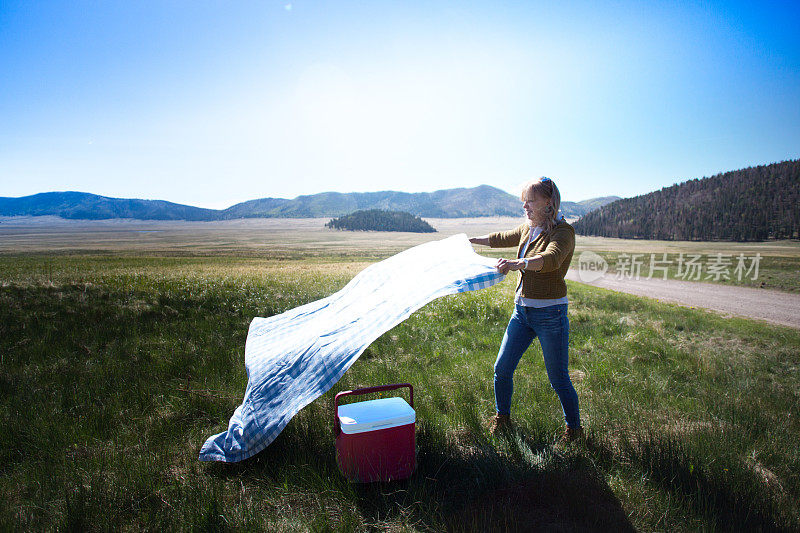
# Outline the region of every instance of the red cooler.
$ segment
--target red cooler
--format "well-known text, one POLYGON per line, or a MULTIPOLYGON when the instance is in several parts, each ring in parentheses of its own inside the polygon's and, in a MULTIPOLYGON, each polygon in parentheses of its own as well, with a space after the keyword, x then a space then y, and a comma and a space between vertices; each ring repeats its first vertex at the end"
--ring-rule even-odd
POLYGON ((413 387, 408 383, 372 387, 342 392, 336 395, 334 403, 336 418, 336 442, 337 462, 342 472, 350 481, 359 482, 390 481, 409 478, 416 466, 415 447, 415 412, 413 408, 413 387), (339 406, 339 399, 345 396, 355 396, 396 389, 408 387, 410 404, 400 397, 384 398, 347 404, 339 406))

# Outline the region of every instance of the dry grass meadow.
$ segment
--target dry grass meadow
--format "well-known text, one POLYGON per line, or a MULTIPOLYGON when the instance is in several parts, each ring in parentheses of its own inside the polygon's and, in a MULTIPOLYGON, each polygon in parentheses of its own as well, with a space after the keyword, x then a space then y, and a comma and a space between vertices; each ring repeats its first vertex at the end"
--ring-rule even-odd
MULTIPOLYGON (((335 231, 323 227, 328 218, 292 219, 248 219, 214 222, 112 220, 108 221, 70 221, 48 216, 44 217, 0 217, 0 253, 41 252, 47 253, 110 252, 134 253, 141 252, 169 252, 218 255, 243 253, 261 255, 280 252, 327 255, 371 254, 382 255, 391 254, 415 245, 461 233, 472 236, 514 227, 522 222, 522 218, 492 217, 457 219, 425 219, 439 232, 431 234, 335 231)), ((720 242, 654 241, 577 236, 576 253, 583 251, 630 253, 721 253, 800 258, 800 243, 793 241, 746 243, 720 242)))
MULTIPOLYGON (((486 290, 447 297, 432 302, 374 342, 334 388, 301 411, 273 444, 253 459, 233 465, 199 463, 197 453, 205 438, 224 429, 245 388, 244 345, 248 325, 253 316, 269 316, 334 293, 368 264, 412 245, 458 233, 478 234, 515 225, 514 219, 432 220, 439 233, 431 235, 338 232, 324 229, 324 220, 258 220, 217 223, 98 222, 0 219, 0 499, 0 530, 505 531, 797 531, 800 527, 800 330, 732 318, 569 282, 570 364, 588 434, 585 446, 558 447, 554 442, 562 424, 558 401, 547 383, 540 350, 535 343, 517 370, 514 412, 517 430, 502 439, 488 435, 484 421, 492 412, 492 365, 512 306, 513 278, 486 290), (416 385, 418 468, 409 481, 364 486, 347 483, 336 469, 330 413, 336 391, 404 380, 416 385)), ((797 243, 716 243, 711 251, 707 243, 660 243, 579 238, 578 247, 608 254, 693 250, 759 254, 787 261, 780 272, 796 286, 797 243)))

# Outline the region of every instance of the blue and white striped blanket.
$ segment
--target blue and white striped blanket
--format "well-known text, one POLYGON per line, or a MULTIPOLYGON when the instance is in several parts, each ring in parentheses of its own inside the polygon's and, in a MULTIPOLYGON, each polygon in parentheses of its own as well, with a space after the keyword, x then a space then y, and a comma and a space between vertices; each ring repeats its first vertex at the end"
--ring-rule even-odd
POLYGON ((208 438, 200 450, 200 460, 234 462, 252 457, 271 443, 299 410, 330 389, 375 339, 409 317, 413 312, 432 300, 445 295, 487 288, 504 278, 495 268, 496 260, 476 255, 465 234, 461 234, 442 240, 422 244, 368 267, 357 275, 342 289, 333 295, 268 318, 254 318, 250 325, 245 348, 245 364, 249 379, 242 404, 233 413, 226 431, 208 438))

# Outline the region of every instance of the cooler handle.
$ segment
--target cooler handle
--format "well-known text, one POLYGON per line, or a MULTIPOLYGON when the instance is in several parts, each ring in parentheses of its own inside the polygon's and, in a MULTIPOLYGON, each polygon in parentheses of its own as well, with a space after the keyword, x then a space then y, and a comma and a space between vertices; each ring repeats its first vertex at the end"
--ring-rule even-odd
POLYGON ((355 396, 368 394, 377 392, 393 390, 401 388, 408 387, 409 391, 410 406, 413 408, 413 386, 408 383, 398 383, 400 384, 382 385, 341 392, 335 395, 334 404, 335 431, 338 436, 341 429, 338 418, 338 405, 340 397, 349 396, 355 396))

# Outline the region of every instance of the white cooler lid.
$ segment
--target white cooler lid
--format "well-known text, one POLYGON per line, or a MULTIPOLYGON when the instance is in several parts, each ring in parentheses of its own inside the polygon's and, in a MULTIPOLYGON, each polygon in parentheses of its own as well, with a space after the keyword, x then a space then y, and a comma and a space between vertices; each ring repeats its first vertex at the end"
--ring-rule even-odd
POLYGON ((342 431, 346 434, 351 434, 389 428, 409 424, 415 422, 415 410, 401 397, 391 397, 347 404, 338 406, 338 417, 342 431))

